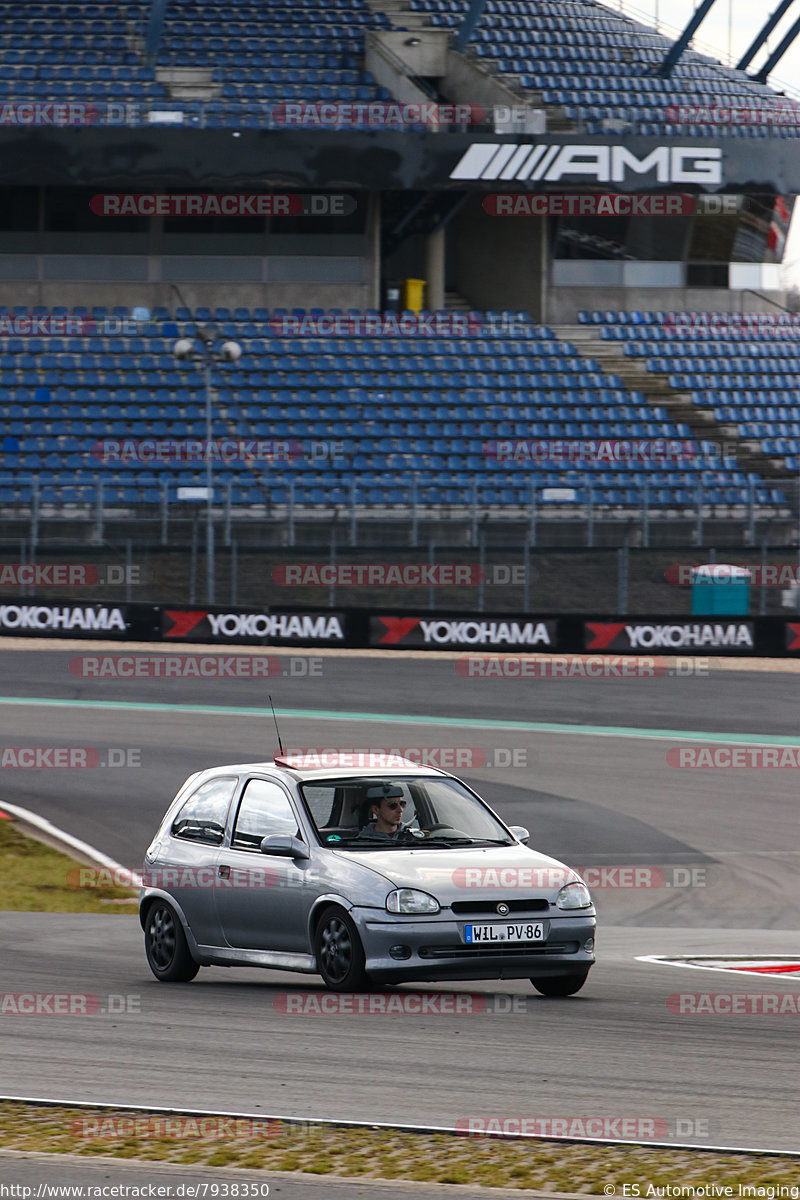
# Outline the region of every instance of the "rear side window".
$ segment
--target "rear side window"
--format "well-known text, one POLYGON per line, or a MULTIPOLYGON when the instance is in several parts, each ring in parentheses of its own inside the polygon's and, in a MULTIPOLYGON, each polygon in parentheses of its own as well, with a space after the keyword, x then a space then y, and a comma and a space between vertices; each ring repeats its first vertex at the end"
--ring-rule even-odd
POLYGON ((228 810, 237 782, 237 777, 219 777, 208 781, 202 785, 187 799, 173 823, 171 830, 173 836, 188 840, 215 845, 221 844, 224 838, 228 810))

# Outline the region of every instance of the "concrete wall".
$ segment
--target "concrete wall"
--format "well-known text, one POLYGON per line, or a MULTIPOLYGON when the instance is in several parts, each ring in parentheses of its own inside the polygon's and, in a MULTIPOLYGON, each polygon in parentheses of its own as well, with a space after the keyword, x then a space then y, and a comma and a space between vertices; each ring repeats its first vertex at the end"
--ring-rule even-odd
POLYGON ((529 311, 537 321, 542 311, 546 270, 546 218, 530 217, 490 217, 481 206, 481 196, 474 196, 450 225, 447 236, 456 243, 456 289, 478 310, 516 309, 529 311))
POLYGON ((447 55, 445 76, 440 82, 440 90, 449 100, 478 105, 490 112, 494 105, 503 106, 519 105, 523 103, 519 96, 497 78, 490 75, 475 62, 450 49, 447 55))
MULTIPOLYGON (((360 284, 304 284, 262 285, 180 282, 180 289, 189 307, 268 308, 350 308, 363 309, 376 307, 372 282, 360 284)), ((51 282, 46 284, 24 283, 0 283, 0 303, 7 306, 44 307, 104 306, 108 308, 145 306, 149 308, 164 307, 174 312, 182 304, 167 283, 126 285, 110 283, 51 282)))
MULTIPOLYGON (((725 289, 673 288, 596 288, 571 287, 548 289, 544 320, 551 324, 577 323, 577 313, 582 310, 609 310, 729 312, 776 312, 774 305, 758 299, 756 295, 733 292, 725 289)), ((763 293, 779 305, 786 305, 786 293, 782 291, 763 293)))
POLYGON ((164 239, 163 253, 143 252, 122 253, 118 238, 112 252, 89 233, 58 239, 58 235, 33 235, 51 238, 45 253, 43 246, 17 247, 13 254, 7 242, 0 250, 0 304, 12 306, 137 306, 174 308, 180 304, 170 284, 177 283, 190 306, 231 307, 377 308, 378 302, 380 198, 370 195, 365 235, 328 236, 275 234, 253 238, 210 235, 164 239))
POLYGON ((437 77, 445 75, 450 37, 450 31, 446 29, 417 29, 409 31, 376 31, 368 41, 367 47, 366 68, 376 74, 371 62, 375 50, 371 47, 378 46, 384 47, 393 55, 400 59, 407 69, 409 74, 425 77, 437 77), (411 40, 417 40, 421 44, 414 46, 406 45, 411 40))

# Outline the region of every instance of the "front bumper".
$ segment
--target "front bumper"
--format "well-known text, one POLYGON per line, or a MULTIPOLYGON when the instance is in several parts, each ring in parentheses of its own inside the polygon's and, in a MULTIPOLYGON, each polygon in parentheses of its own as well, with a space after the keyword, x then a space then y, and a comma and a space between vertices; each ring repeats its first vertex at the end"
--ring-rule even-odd
POLYGON ((375 909, 354 908, 350 914, 358 927, 366 957, 365 970, 377 982, 495 979, 556 976, 587 971, 595 961, 593 944, 596 928, 596 917, 593 909, 533 918, 547 927, 543 941, 512 945, 466 945, 464 937, 465 920, 446 912, 428 918, 395 916, 375 909), (404 946, 409 953, 402 960, 392 955, 390 948, 404 946), (591 939, 592 949, 585 948, 591 939))

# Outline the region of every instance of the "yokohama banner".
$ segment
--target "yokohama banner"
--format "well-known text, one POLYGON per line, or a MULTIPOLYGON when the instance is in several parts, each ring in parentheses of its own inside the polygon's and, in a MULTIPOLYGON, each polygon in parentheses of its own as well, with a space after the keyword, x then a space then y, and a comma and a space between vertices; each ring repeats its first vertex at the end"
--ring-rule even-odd
POLYGON ((370 645, 403 648, 443 649, 454 648, 477 648, 537 651, 551 651, 558 648, 557 619, 511 614, 496 616, 461 614, 445 615, 429 612, 424 615, 370 615, 370 645))
POLYGON ((255 642, 269 644, 347 645, 346 620, 343 612, 330 610, 294 612, 274 611, 270 612, 235 609, 166 609, 162 610, 161 634, 165 641, 187 640, 227 644, 255 642))
POLYGON ((584 629, 584 649, 593 652, 639 653, 643 654, 679 652, 753 654, 756 650, 756 638, 754 622, 719 617, 705 620, 677 619, 644 619, 630 618, 620 621, 586 621, 584 629))
MULTIPOLYGON (((352 608, 326 609, 300 608, 178 607, 104 601, 77 603, 73 600, 0 597, 0 638, 13 637, 128 642, 159 642, 168 645, 203 643, 222 648, 242 644, 353 649, 370 647, 397 650, 498 652, 519 662, 528 655, 583 656, 647 656, 661 660, 673 655, 724 655, 775 657, 800 655, 800 622, 777 617, 589 616, 583 614, 489 613, 352 608)), ((559 678, 567 669, 560 665, 559 678)))

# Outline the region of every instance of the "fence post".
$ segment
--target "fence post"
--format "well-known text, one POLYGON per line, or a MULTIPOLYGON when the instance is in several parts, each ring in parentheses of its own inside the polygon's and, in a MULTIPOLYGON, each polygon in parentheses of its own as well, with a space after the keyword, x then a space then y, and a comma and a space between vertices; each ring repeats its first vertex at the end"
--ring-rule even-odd
POLYGON ((192 531, 190 555, 190 597, 189 601, 190 605, 194 605, 196 601, 197 566, 198 546, 197 518, 195 513, 192 519, 192 531))
POLYGON ((588 491, 587 520, 587 547, 592 548, 594 541, 594 493, 593 486, 589 483, 588 491))
POLYGON ((478 491, 477 478, 473 477, 471 492, 471 544, 474 548, 478 540, 478 526, 477 503, 478 491))
POLYGON ((747 542, 749 546, 755 546, 755 484, 751 477, 748 482, 748 519, 747 542))
POLYGON ((132 556, 132 540, 128 537, 125 544, 125 560, 126 564, 125 579, 125 599, 127 604, 130 604, 132 599, 132 571, 133 567, 132 556))
POLYGON ((703 546, 703 504, 704 490, 702 481, 698 479, 695 491, 696 511, 697 515, 696 526, 696 540, 698 548, 703 546))
POLYGON ((764 617, 766 610, 766 589, 765 585, 767 556, 767 548, 766 537, 762 535, 761 542, 761 579, 759 593, 759 615, 764 617))
POLYGON ((525 537, 523 565, 523 613, 528 613, 530 606, 530 589, 529 585, 530 569, 530 533, 528 530, 525 537))
POLYGON ((97 487, 96 518, 95 536, 97 544, 102 544, 104 528, 104 482, 102 478, 98 478, 97 487))
POLYGON ((292 547, 295 545, 295 482, 292 478, 289 483, 288 498, 287 523, 287 533, 288 545, 292 547))
POLYGON ((617 550, 618 566, 618 593, 617 610, 619 615, 626 615, 628 604, 628 582, 629 560, 629 536, 626 532, 624 545, 617 550))
MULTIPOLYGON (((20 539, 20 563, 23 567, 27 565, 27 543, 25 539, 20 539)), ((29 594, 29 584, 26 582, 22 584, 21 593, 23 597, 27 597, 29 594)))
POLYGON ((483 613, 485 606, 485 553, 486 549, 485 542, 485 532, 481 530, 479 536, 479 564, 480 576, 478 590, 478 611, 483 613))
POLYGON ((350 543, 351 547, 357 547, 357 527, 356 504, 356 481, 354 477, 351 481, 350 492, 350 543))
POLYGON ((530 484, 530 499, 529 503, 530 511, 529 534, 529 545, 532 547, 536 545, 537 537, 537 512, 536 489, 535 480, 531 477, 530 484))
POLYGON ((30 537, 31 551, 31 561, 33 561, 35 556, 35 551, 38 544, 38 539, 40 515, 40 486, 38 478, 32 479, 32 513, 30 537))
POLYGON ((649 548, 649 528, 650 524, 649 513, 649 481, 645 479, 643 485, 642 512, 642 544, 643 548, 649 548))
POLYGON ((229 479, 227 483, 225 502, 224 541, 225 545, 230 546, 231 542, 232 495, 232 481, 229 479))
POLYGON ((168 484, 166 479, 163 478, 161 488, 161 545, 168 545, 168 484))
POLYGON ((433 581, 433 568, 435 561, 435 543, 431 537, 428 544, 428 562, 431 568, 430 577, 430 581, 428 589, 428 606, 429 610, 433 610, 435 606, 435 587, 433 581))
POLYGON ((231 606, 234 607, 238 605, 238 544, 235 538, 231 543, 231 606))
POLYGON ((411 483, 411 546, 415 548, 418 544, 419 513, 418 510, 418 474, 414 473, 411 483))
POLYGON ((335 582, 336 574, 337 550, 336 525, 332 523, 330 537, 330 561, 333 568, 332 575, 332 581, 329 587, 329 607, 334 608, 336 600, 336 584, 335 582))

